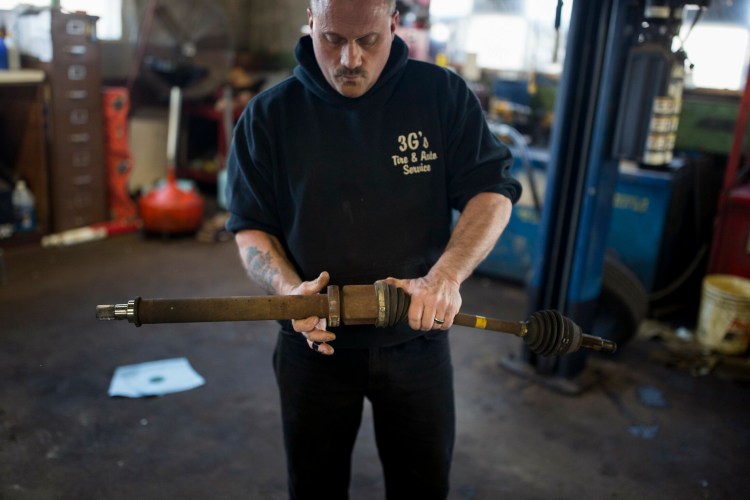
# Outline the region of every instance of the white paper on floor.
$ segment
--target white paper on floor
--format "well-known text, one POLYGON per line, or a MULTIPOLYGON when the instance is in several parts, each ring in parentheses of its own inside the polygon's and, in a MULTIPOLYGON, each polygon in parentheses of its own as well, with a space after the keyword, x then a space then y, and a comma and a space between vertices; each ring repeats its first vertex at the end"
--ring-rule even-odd
POLYGON ((121 396, 135 398, 161 395, 189 390, 203 385, 206 381, 191 366, 186 358, 176 358, 117 367, 108 391, 110 397, 121 396))

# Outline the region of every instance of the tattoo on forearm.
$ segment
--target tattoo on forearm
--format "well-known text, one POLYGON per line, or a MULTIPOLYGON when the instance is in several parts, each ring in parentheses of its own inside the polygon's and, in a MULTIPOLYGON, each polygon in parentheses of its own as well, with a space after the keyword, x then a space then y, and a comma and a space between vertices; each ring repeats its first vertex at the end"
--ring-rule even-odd
POLYGON ((258 284, 264 288, 267 292, 271 293, 275 292, 273 284, 276 277, 280 274, 280 270, 272 265, 272 258, 269 252, 263 252, 254 247, 249 247, 245 253, 245 266, 249 277, 258 284))

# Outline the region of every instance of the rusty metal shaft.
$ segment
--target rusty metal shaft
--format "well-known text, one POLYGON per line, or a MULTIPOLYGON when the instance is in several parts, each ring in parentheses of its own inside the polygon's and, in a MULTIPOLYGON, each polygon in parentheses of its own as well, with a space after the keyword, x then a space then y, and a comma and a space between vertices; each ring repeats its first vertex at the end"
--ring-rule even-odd
MULTIPOLYGON (((327 318, 328 326, 335 327, 342 325, 374 325, 378 327, 392 326, 406 320, 410 298, 401 288, 381 282, 371 285, 328 286, 327 294, 299 296, 229 297, 211 298, 145 299, 139 297, 122 304, 97 306, 96 315, 98 320, 126 320, 136 325, 164 323, 281 320, 300 319, 312 316, 327 318)), ((516 322, 459 313, 454 318, 454 325, 512 334, 522 338, 532 351, 542 355, 562 355, 584 348, 614 353, 617 345, 611 341, 582 333, 580 327, 557 311, 540 311, 532 314, 528 321, 516 322)))

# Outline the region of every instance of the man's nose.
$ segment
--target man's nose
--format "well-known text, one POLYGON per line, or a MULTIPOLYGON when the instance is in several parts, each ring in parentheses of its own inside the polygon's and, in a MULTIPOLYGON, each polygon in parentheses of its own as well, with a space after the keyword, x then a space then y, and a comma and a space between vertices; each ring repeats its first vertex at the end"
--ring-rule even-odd
POLYGON ((355 41, 347 43, 343 46, 341 53, 341 64, 346 67, 352 69, 359 67, 361 64, 361 49, 355 41))

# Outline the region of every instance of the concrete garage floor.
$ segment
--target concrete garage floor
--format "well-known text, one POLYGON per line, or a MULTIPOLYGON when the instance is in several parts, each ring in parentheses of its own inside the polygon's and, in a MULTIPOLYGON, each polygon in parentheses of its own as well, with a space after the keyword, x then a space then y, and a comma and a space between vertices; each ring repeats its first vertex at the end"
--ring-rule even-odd
MULTIPOLYGON (((123 302, 138 295, 148 298, 261 294, 243 275, 233 242, 202 244, 191 239, 164 240, 133 234, 68 248, 42 249, 34 246, 6 249, 7 284, 0 286, 0 499, 281 499, 286 497, 283 453, 276 390, 270 362, 277 327, 271 322, 132 326, 125 322, 98 322, 94 318, 96 304, 123 302), (121 365, 185 356, 207 384, 191 391, 143 399, 110 398, 106 393, 115 368, 121 365)), ((636 338, 617 357, 589 355, 588 368, 598 375, 598 385, 578 397, 565 396, 503 370, 498 361, 520 351, 520 339, 456 327, 451 334, 456 374, 458 421, 451 499, 750 499, 750 392, 748 386, 710 374, 698 377, 656 361, 652 354, 662 348, 659 343, 636 338)), ((526 319, 526 296, 521 287, 476 276, 463 285, 464 311, 513 320, 526 319)), ((355 448, 352 499, 383 499, 383 484, 368 413, 355 448)))

